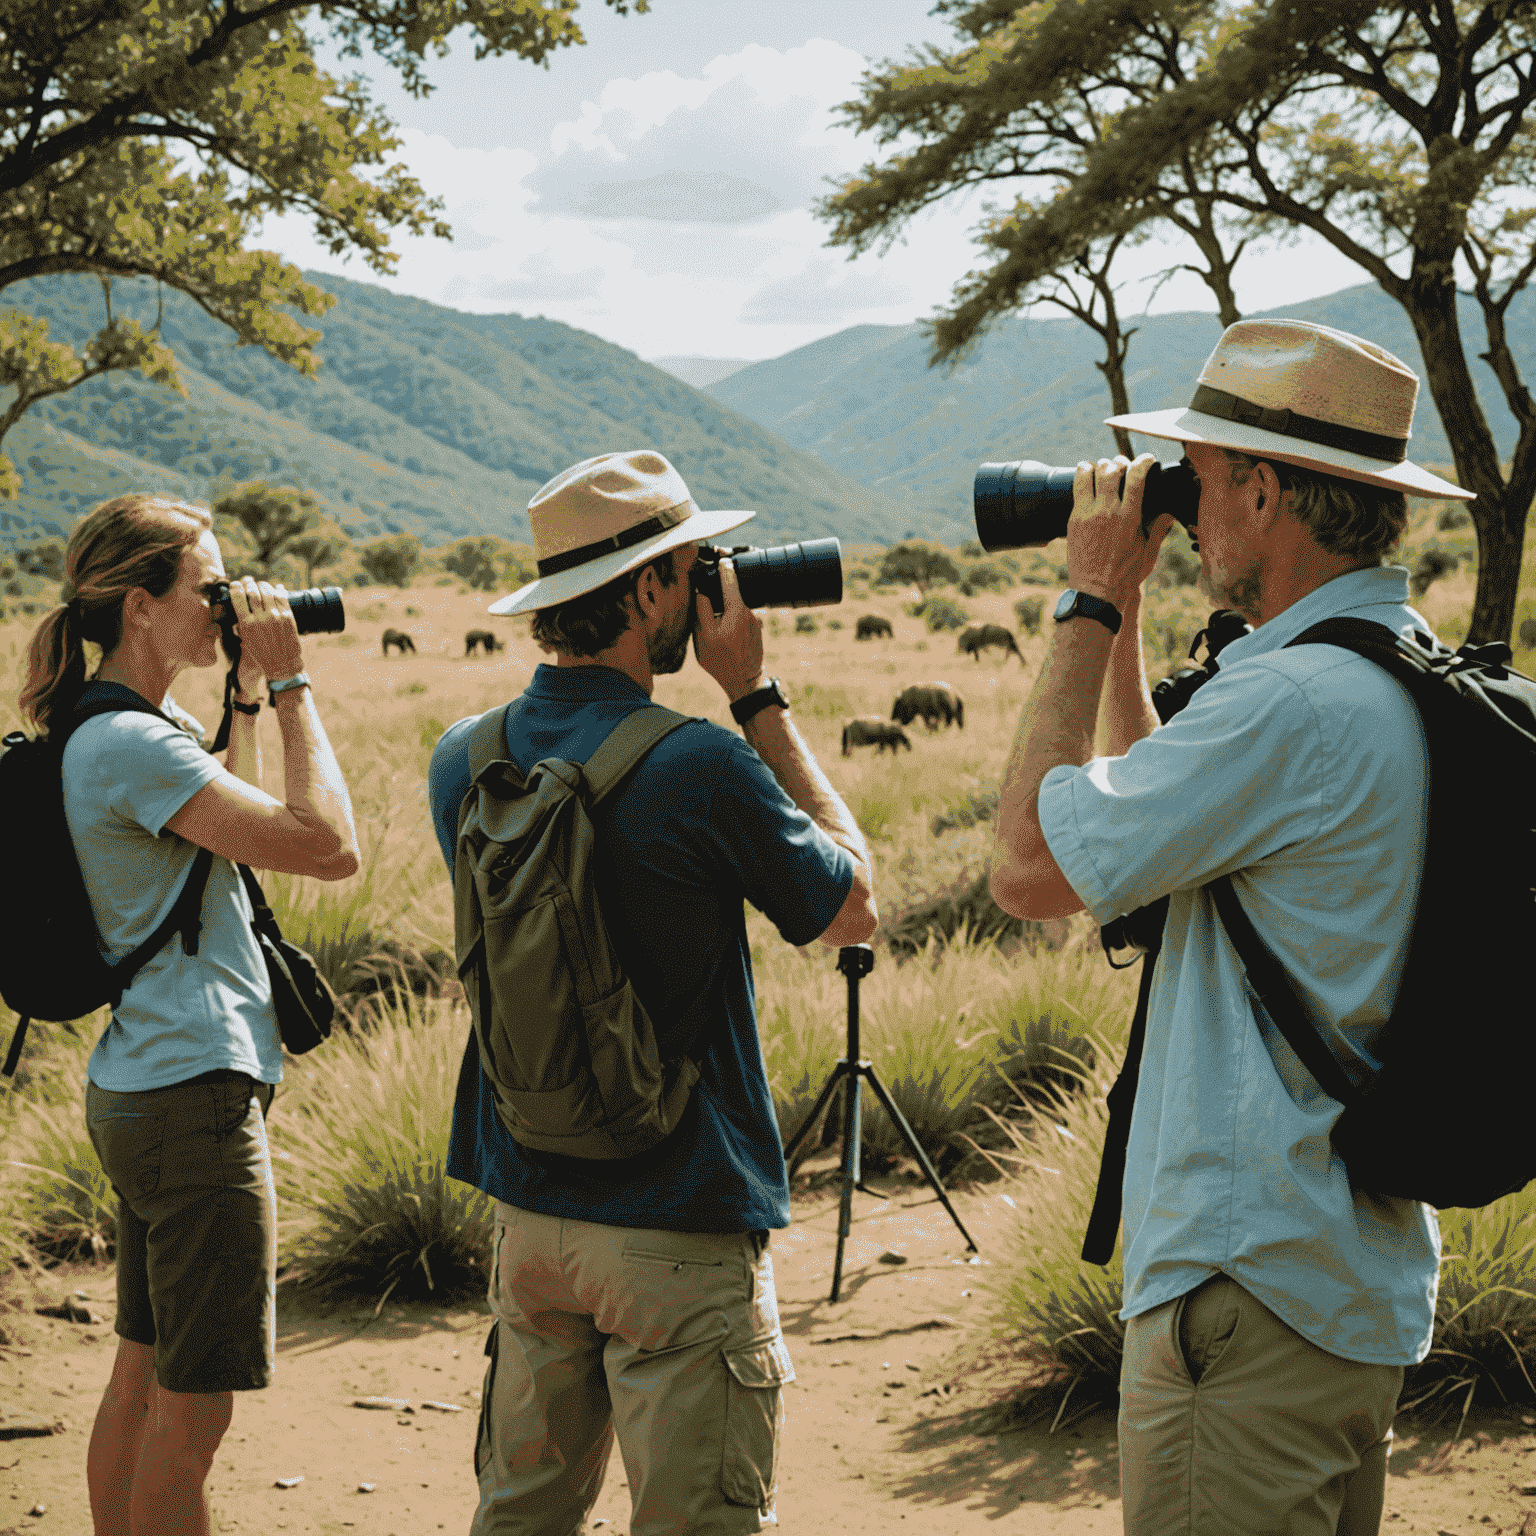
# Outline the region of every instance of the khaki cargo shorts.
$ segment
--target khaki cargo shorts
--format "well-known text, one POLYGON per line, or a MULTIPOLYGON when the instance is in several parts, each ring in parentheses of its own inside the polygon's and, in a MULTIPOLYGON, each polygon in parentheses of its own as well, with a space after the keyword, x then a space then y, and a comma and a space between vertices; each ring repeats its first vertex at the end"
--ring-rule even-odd
POLYGON ((259 1389, 271 1384, 275 1346, 276 1201, 265 1122, 274 1089, 241 1073, 221 1070, 163 1089, 121 1094, 87 1083, 87 1126, 93 1144, 117 1195, 117 1333, 126 1340, 154 1347, 156 1379, 168 1392, 205 1393, 259 1389))
POLYGON ((491 1330, 475 1461, 481 1496, 471 1535, 574 1536, 597 1498, 616 1436, 632 1499, 631 1530, 694 1536, 734 1536, 773 1525, 784 1384, 795 1378, 779 1325, 767 1233, 695 1234, 620 1228, 538 1215, 498 1203, 490 1299, 498 1320, 491 1330))

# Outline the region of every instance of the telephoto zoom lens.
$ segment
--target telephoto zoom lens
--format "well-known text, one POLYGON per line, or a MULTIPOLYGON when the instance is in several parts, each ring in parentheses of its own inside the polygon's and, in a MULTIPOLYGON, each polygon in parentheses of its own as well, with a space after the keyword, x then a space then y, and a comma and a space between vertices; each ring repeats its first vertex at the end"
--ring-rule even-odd
POLYGON ((288 600, 299 634, 344 632, 345 620, 342 589, 333 586, 319 589, 308 589, 288 594, 288 600))
MULTIPOLYGON (((1074 467, 1053 467, 1036 461, 983 463, 976 473, 973 486, 973 507, 978 539, 988 553, 1021 548, 1039 548, 1065 535, 1073 503, 1074 467)), ((1162 513, 1169 513, 1188 530, 1197 522, 1200 483, 1190 465, 1152 465, 1145 484, 1142 507, 1143 527, 1148 528, 1162 513)))
POLYGON ((731 557, 744 603, 747 608, 799 608, 834 605, 842 601, 843 587, 840 541, 834 537, 769 548, 739 547, 733 550, 701 544, 691 574, 694 590, 708 597, 717 616, 724 613, 719 567, 721 557, 731 557))

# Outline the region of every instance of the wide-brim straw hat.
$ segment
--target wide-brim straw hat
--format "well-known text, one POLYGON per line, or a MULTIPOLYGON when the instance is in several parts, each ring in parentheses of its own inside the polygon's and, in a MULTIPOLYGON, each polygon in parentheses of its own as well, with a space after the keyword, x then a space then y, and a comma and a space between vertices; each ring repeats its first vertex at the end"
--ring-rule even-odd
POLYGON ((1289 319, 1240 321, 1227 328, 1204 367, 1189 407, 1108 417, 1106 424, 1161 438, 1216 446, 1422 497, 1472 499, 1476 495, 1406 460, 1419 379, 1399 358, 1366 340, 1325 326, 1289 319))
POLYGON ((592 591, 665 552, 689 542, 707 541, 744 523, 756 515, 752 510, 700 511, 680 474, 660 452, 643 449, 598 455, 578 463, 545 483, 528 503, 538 578, 489 606, 490 614, 509 615, 554 606, 592 591))

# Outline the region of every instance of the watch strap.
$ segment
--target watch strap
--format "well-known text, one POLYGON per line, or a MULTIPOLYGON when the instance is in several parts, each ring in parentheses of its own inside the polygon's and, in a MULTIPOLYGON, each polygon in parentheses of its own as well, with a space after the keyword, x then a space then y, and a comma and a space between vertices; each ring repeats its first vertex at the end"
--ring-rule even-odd
POLYGON ((290 677, 276 680, 269 680, 269 702, 275 707, 279 695, 298 689, 311 687, 311 681, 306 672, 302 671, 290 677))
POLYGON ((237 699, 231 699, 231 706, 234 711, 247 716, 255 716, 259 714, 263 703, 258 699, 247 703, 243 703, 237 699))
POLYGON ((1067 589, 1054 615, 1058 623, 1080 615, 1094 619, 1103 624, 1114 634, 1118 634, 1122 624, 1121 611, 1111 602, 1074 589, 1067 589))
POLYGON ((779 678, 775 676, 770 678, 767 684, 745 695, 730 705, 731 716, 737 723, 743 725, 762 710, 774 705, 787 709, 790 704, 779 678))

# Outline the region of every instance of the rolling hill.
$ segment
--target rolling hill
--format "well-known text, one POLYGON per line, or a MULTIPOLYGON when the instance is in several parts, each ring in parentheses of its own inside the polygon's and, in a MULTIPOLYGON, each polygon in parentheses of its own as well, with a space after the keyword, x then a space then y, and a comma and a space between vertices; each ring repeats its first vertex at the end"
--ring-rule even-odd
MULTIPOLYGON (((468 532, 527 539, 526 500, 560 469, 600 451, 655 445, 678 464, 701 506, 758 508, 751 535, 760 542, 839 534, 847 539, 883 543, 925 523, 743 416, 612 343, 557 322, 511 315, 470 315, 329 275, 308 274, 339 299, 322 321, 321 375, 309 380, 254 348, 236 346, 231 333, 178 293, 165 294, 163 330, 179 361, 188 399, 132 375, 110 375, 38 405, 9 433, 4 446, 24 476, 20 500, 0 508, 0 536, 11 541, 69 529, 85 507, 124 490, 157 488, 204 500, 243 480, 261 478, 314 491, 354 536, 409 531, 436 545, 468 532)), ((101 287, 89 278, 57 278, 15 285, 7 300, 50 321, 52 338, 79 341, 99 328, 104 314, 101 287)), ((119 283, 113 289, 114 308, 152 322, 157 297, 149 283, 119 283)))
MULTIPOLYGON (((939 536, 950 544, 973 533, 970 486, 979 462, 1028 458, 1061 464, 1114 451, 1112 435, 1101 423, 1109 408, 1106 386, 1095 362, 1102 355, 1097 337, 1077 321, 1012 318, 1000 322, 956 368, 928 368, 928 342, 919 325, 854 327, 775 359, 756 363, 706 387, 706 392, 844 474, 914 509, 911 518, 942 519, 939 536)), ((1138 317, 1128 359, 1132 408, 1148 411, 1188 403, 1196 376, 1221 332, 1214 314, 1188 313, 1138 317)), ((1422 357, 1404 312, 1372 284, 1266 313, 1321 323, 1365 336, 1396 354, 1423 376, 1422 357)), ((1432 402, 1421 387, 1411 454, 1419 462, 1449 465, 1450 453, 1432 402)), ((1511 307, 1508 332, 1528 378, 1536 357, 1536 299, 1526 292, 1511 307)), ((1474 361, 1482 402, 1503 452, 1514 446, 1516 427, 1485 364, 1474 361)), ((1463 300, 1462 333, 1472 353, 1484 332, 1471 298, 1463 300)), ((1173 459, 1172 445, 1144 438, 1137 445, 1173 459)))

